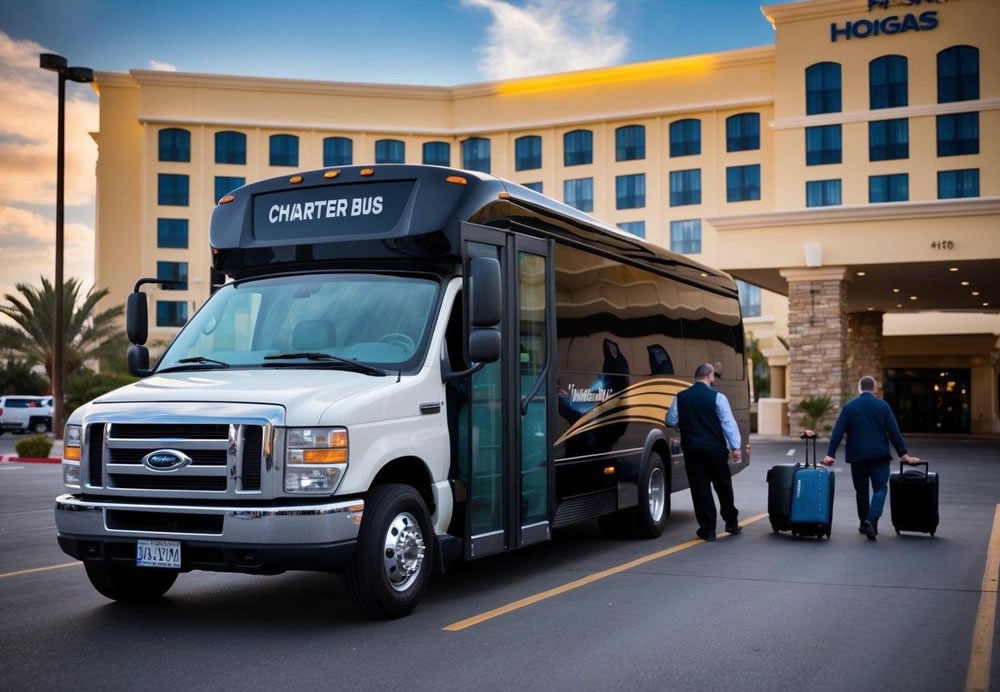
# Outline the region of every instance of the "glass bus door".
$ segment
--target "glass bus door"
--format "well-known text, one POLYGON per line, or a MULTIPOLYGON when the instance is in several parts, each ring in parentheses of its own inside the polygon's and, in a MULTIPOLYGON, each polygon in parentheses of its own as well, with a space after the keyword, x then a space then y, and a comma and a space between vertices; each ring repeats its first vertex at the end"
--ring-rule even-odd
MULTIPOLYGON (((465 549, 467 559, 476 558, 548 539, 551 502, 551 417, 554 411, 552 369, 554 335, 550 242, 463 223, 463 255, 467 278, 469 262, 472 257, 489 257, 499 259, 503 279, 502 344, 500 360, 487 364, 468 378, 469 414, 460 418, 461 477, 467 484, 466 534, 465 549)), ((466 278, 465 296, 469 289, 466 278)))

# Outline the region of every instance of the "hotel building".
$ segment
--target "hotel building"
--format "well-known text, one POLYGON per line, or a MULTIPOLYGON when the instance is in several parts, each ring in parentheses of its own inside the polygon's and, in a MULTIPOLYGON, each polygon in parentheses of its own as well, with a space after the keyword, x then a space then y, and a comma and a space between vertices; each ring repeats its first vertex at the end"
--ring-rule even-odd
POLYGON ((774 45, 561 74, 450 87, 346 83, 141 71, 98 74, 100 117, 97 199, 96 283, 121 304, 139 275, 180 280, 177 290, 151 289, 151 339, 168 340, 223 279, 211 270, 208 232, 212 208, 220 197, 246 182, 319 167, 384 162, 427 163, 485 171, 531 187, 646 239, 725 270, 740 280, 745 324, 769 362, 770 386, 758 409, 760 432, 783 434, 799 426, 794 405, 811 394, 832 397, 828 425, 861 374, 876 374, 905 431, 999 433, 1000 272, 1000 4, 992 0, 811 0, 762 7, 762 18, 775 27, 774 45))

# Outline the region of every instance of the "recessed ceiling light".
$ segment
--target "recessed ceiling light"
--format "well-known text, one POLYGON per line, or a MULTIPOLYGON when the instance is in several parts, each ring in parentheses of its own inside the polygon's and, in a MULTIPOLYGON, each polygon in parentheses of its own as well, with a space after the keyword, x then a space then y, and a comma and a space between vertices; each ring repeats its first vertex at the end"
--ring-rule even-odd
POLYGON ((962 281, 961 284, 963 286, 967 286, 971 283, 968 281, 962 281))
POLYGON ((874 311, 874 307, 868 307, 867 310, 870 311, 874 311))
POLYGON ((863 271, 857 271, 856 274, 858 276, 865 276, 867 272, 863 271))
POLYGON ((985 308, 985 306, 989 306, 989 302, 983 302, 982 304, 985 308))
POLYGON ((897 304, 896 306, 897 308, 901 308, 903 307, 902 304, 897 304))
POLYGON ((909 296, 909 298, 911 301, 915 301, 919 298, 918 297, 914 295, 915 296, 909 296))
POLYGON ((950 266, 949 271, 954 272, 956 272, 960 269, 957 267, 951 267, 950 266))
POLYGON ((972 291, 971 294, 973 296, 979 296, 980 294, 980 292, 978 291, 972 291))
POLYGON ((894 288, 892 289, 893 293, 899 293, 900 291, 900 289, 898 288, 894 288))

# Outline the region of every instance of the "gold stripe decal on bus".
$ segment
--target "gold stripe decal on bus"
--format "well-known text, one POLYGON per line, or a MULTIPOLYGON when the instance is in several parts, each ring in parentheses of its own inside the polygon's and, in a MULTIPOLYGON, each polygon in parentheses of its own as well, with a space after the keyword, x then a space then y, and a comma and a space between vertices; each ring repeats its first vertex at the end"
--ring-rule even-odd
POLYGON ((663 425, 666 414, 676 394, 691 385, 686 381, 669 378, 653 378, 634 384, 611 396, 578 419, 554 444, 558 445, 575 436, 594 429, 615 423, 638 422, 663 425))

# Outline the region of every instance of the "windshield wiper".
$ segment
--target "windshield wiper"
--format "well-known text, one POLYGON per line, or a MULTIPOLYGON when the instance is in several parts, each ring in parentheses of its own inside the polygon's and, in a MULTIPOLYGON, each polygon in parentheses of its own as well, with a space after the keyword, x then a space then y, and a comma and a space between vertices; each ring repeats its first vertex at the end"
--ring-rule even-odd
POLYGON ((274 360, 305 359, 317 361, 329 361, 343 365, 362 373, 374 376, 385 376, 388 372, 380 368, 330 354, 319 352, 294 352, 290 353, 280 353, 264 356, 264 360, 274 360))
POLYGON ((182 370, 187 369, 205 369, 205 365, 213 365, 222 368, 229 368, 230 364, 220 360, 198 356, 185 358, 177 360, 177 362, 185 365, 173 366, 160 369, 156 372, 165 372, 182 370))

